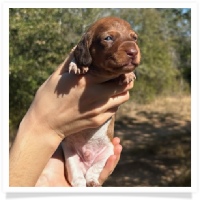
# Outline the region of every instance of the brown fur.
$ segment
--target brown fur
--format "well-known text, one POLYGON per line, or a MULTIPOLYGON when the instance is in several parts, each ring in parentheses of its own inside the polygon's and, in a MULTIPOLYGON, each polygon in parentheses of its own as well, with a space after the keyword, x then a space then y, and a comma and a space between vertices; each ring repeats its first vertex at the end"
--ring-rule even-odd
MULTIPOLYGON (((137 35, 129 23, 122 19, 115 17, 107 17, 99 20, 92 25, 90 27, 84 35, 74 50, 74 54, 75 62, 80 73, 90 73, 95 76, 101 77, 105 79, 105 76, 108 80, 120 77, 123 83, 127 83, 131 81, 134 77, 133 70, 137 67, 140 62, 141 57, 139 48, 137 44, 137 35)), ((109 138, 112 139, 114 134, 114 125, 115 117, 113 116, 107 132, 109 138)))
POLYGON ((109 139, 112 141, 114 134, 114 127, 115 119, 115 115, 113 115, 111 119, 111 121, 108 127, 107 134, 109 139))
POLYGON ((140 50, 137 44, 137 34, 132 29, 129 23, 119 18, 115 17, 107 17, 99 20, 92 25, 87 31, 84 35, 81 40, 78 44, 74 52, 74 56, 77 64, 79 68, 86 66, 89 67, 89 72, 97 76, 107 77, 111 79, 115 78, 123 74, 129 73, 133 71, 138 65, 140 61, 140 50), (113 41, 108 41, 104 39, 109 36, 113 37, 113 41), (126 68, 123 66, 128 66, 126 68))

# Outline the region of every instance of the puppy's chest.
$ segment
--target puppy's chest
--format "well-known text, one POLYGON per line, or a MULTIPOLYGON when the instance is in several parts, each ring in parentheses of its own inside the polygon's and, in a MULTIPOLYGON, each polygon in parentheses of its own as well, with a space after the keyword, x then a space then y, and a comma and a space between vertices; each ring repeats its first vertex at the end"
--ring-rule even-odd
POLYGON ((111 142, 107 134, 108 127, 110 123, 110 120, 104 124, 104 125, 99 128, 95 129, 89 129, 72 135, 66 138, 65 140, 66 145, 68 145, 80 158, 80 162, 81 160, 84 164, 89 165, 93 163, 97 157, 101 155, 101 154, 105 149, 111 142))

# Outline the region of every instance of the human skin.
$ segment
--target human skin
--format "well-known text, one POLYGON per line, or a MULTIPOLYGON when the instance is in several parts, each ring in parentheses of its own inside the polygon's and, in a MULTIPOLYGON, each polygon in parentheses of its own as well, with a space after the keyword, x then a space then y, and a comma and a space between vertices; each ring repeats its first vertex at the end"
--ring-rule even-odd
MULTIPOLYGON (((48 170, 43 172, 36 184, 36 187, 71 187, 71 185, 67 179, 66 176, 66 170, 64 162, 64 157, 61 146, 60 145, 52 157, 49 161, 47 165, 48 170)), ((122 152, 122 147, 120 144, 120 140, 118 137, 114 137, 112 141, 114 148, 114 155, 111 155, 108 159, 99 177, 99 182, 101 186, 111 174, 115 168, 120 158, 121 150, 122 152)))
MULTIPOLYGON (((88 74, 78 76, 73 74, 69 74, 65 68, 66 64, 61 64, 56 70, 41 86, 38 90, 32 103, 29 109, 20 124, 17 135, 10 151, 9 181, 10 187, 25 186, 35 186, 38 179, 45 166, 58 147, 62 140, 67 136, 85 129, 97 127, 101 125, 112 116, 114 115, 120 105, 129 99, 129 91, 133 86, 133 82, 126 85, 120 85, 115 81, 100 80, 88 74)), ((100 176, 100 180, 104 181, 115 166, 119 158, 119 154, 109 157, 107 164, 110 167, 106 168, 107 172, 103 171, 100 176)))

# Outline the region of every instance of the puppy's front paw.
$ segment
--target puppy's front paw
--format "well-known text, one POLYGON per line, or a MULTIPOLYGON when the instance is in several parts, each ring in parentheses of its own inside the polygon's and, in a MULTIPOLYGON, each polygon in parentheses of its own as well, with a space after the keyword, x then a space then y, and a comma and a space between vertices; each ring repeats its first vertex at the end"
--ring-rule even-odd
POLYGON ((99 183, 98 179, 90 179, 92 180, 87 180, 87 187, 101 187, 100 183, 99 183))
POLYGON ((88 73, 86 72, 90 69, 89 68, 84 66, 85 67, 78 67, 74 59, 70 62, 69 67, 69 73, 74 72, 72 73, 79 74, 83 74, 88 73))
POLYGON ((87 187, 99 187, 101 186, 99 182, 99 179, 100 171, 102 171, 102 170, 94 168, 95 167, 91 167, 86 174, 86 183, 87 187))
POLYGON ((71 181, 71 185, 74 187, 86 187, 86 182, 85 178, 81 177, 79 177, 71 181))
POLYGON ((69 73, 74 72, 72 73, 79 74, 80 74, 80 70, 77 66, 75 62, 72 60, 69 65, 69 73))
POLYGON ((119 85, 128 84, 135 79, 136 79, 136 75, 132 72, 131 73, 125 74, 123 74, 120 76, 119 85))

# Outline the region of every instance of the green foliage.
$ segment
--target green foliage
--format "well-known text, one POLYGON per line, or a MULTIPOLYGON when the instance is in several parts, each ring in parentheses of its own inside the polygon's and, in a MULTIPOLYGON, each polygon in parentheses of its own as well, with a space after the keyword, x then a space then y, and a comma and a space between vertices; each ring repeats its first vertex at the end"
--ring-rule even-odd
MULTIPOLYGON (((53 17, 56 17, 57 12, 53 9, 10 9, 10 28, 9 32, 10 48, 10 65, 9 69, 10 77, 10 101, 9 99, 10 106, 10 127, 16 127, 28 108, 33 98, 35 92, 38 87, 47 77, 52 71, 58 63, 57 63, 60 58, 59 54, 63 54, 64 52, 61 46, 62 44, 59 35, 58 31, 59 25, 53 17)), ((62 46, 66 47, 65 45, 62 46)))
POLYGON ((134 89, 132 91, 132 96, 137 102, 145 103, 154 99, 157 95, 164 94, 173 94, 179 92, 184 92, 189 89, 188 84, 182 80, 184 79, 190 83, 190 73, 191 69, 190 60, 190 19, 190 10, 186 9, 183 12, 183 9, 124 9, 120 12, 120 16, 130 22, 139 35, 139 40, 138 42, 141 49, 142 57, 141 63, 136 72, 137 79, 136 80, 134 89))
POLYGON ((189 88, 184 80, 190 83, 191 72, 190 53, 191 49, 190 42, 190 9, 103 9, 97 8, 93 9, 63 8, 44 9, 26 8, 10 9, 10 25, 9 29, 10 55, 10 66, 9 70, 10 74, 10 126, 11 130, 16 129, 23 116, 29 107, 37 89, 52 72, 65 58, 72 47, 80 40, 81 36, 89 25, 98 19, 105 16, 114 15, 122 18, 128 21, 139 35, 139 45, 141 49, 142 56, 142 60, 141 64, 136 71, 137 78, 133 92, 134 99, 139 102, 146 102, 152 100, 156 95, 168 93, 175 93, 189 88))

